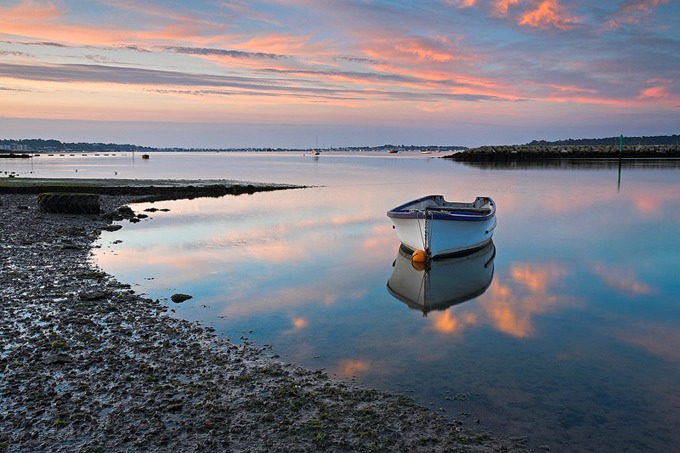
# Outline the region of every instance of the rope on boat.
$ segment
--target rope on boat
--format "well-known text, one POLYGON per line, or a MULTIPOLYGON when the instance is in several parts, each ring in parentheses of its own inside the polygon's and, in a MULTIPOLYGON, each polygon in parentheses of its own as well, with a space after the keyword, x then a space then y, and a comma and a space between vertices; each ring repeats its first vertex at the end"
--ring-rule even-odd
POLYGON ((421 234, 421 239, 425 252, 429 257, 431 235, 432 223, 430 221, 429 228, 428 232, 428 221, 427 223, 428 216, 428 212, 434 219, 434 213, 428 210, 427 206, 424 210, 424 214, 425 228, 422 228, 420 221, 420 217, 418 217, 419 230, 421 234))
POLYGON ((418 221, 420 236, 421 234, 421 242, 423 245, 424 249, 428 249, 426 242, 426 234, 425 229, 427 226, 426 215, 427 217, 427 211, 425 211, 425 228, 422 227, 420 218, 417 214, 416 216, 418 221))

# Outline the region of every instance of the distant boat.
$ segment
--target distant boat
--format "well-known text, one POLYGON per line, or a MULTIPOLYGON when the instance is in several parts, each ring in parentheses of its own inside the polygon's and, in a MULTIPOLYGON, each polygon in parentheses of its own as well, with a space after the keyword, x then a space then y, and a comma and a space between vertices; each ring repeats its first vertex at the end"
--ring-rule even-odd
POLYGON ((316 146, 312 151, 312 156, 315 157, 320 155, 318 139, 318 135, 316 138, 316 146))
POLYGON ((394 149, 391 149, 387 152, 392 153, 398 153, 398 150, 394 149))
POLYGON ((140 157, 143 159, 148 159, 151 157, 147 154, 144 154, 140 157))
POLYGON ((471 203, 446 201, 442 195, 430 195, 410 201, 387 212, 387 216, 392 219, 397 234, 402 244, 412 251, 423 250, 427 258, 438 258, 471 252, 484 246, 491 240, 496 224, 496 204, 490 197, 478 197, 471 203))
POLYGON ((427 266, 419 268, 412 264, 409 250, 400 245, 393 267, 392 273, 387 283, 387 288, 390 294, 413 309, 420 310, 425 315, 433 310, 445 310, 453 305, 462 303, 483 294, 491 284, 494 272, 494 259, 497 252, 493 241, 489 241, 486 246, 474 252, 463 256, 433 261, 427 266))
POLYGON ((429 148, 425 148, 420 151, 422 155, 423 154, 431 154, 432 152, 429 148))

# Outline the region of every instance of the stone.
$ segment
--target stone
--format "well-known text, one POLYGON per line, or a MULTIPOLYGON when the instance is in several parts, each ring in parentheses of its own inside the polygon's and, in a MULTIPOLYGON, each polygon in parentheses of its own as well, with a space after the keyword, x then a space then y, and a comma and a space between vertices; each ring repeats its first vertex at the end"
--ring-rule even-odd
POLYGON ((171 300, 176 303, 181 303, 187 300, 192 298, 193 296, 185 294, 178 293, 171 295, 171 300))
POLYGON ((66 354, 59 353, 57 354, 53 354, 46 357, 42 362, 46 365, 59 364, 64 364, 72 362, 74 360, 66 354))
POLYGON ((85 301, 91 301, 100 300, 105 298, 109 295, 107 293, 100 291, 92 291, 90 292, 84 292, 79 295, 80 300, 85 301))

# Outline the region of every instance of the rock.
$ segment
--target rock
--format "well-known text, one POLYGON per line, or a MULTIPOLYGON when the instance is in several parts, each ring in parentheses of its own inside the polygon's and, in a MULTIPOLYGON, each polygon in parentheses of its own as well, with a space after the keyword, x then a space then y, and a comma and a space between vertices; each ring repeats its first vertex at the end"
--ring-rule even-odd
POLYGON ((192 298, 193 296, 185 294, 178 293, 171 295, 171 300, 176 303, 181 303, 187 300, 192 298))
POLYGON ((66 354, 60 353, 50 355, 43 359, 43 363, 46 365, 59 364, 63 364, 72 362, 74 360, 66 354))
POLYGON ((108 294, 104 292, 100 291, 92 291, 90 292, 84 292, 79 295, 80 300, 85 301, 92 301, 104 299, 108 296, 108 294))
POLYGON ((128 217, 130 217, 134 216, 134 211, 128 206, 123 206, 119 208, 118 208, 117 212, 121 215, 128 217))
POLYGON ((100 213, 99 194, 54 192, 40 194, 37 201, 38 206, 42 212, 51 213, 82 214, 96 214, 100 213))
POLYGON ((122 225, 118 224, 111 224, 113 225, 108 225, 102 228, 102 230, 113 232, 118 230, 122 229, 122 225))

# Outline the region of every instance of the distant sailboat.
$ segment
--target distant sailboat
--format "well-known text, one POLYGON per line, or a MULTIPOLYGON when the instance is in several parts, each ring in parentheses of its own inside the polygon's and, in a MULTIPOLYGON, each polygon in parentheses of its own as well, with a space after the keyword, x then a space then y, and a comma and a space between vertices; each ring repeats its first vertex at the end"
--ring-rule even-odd
POLYGON ((316 138, 316 146, 314 150, 313 148, 312 155, 313 156, 318 156, 320 155, 320 151, 318 145, 318 135, 316 138))

